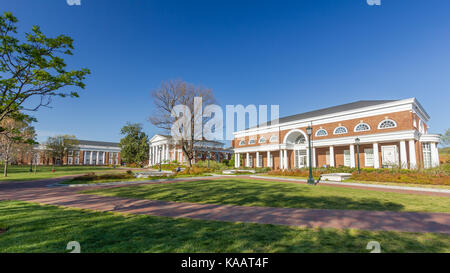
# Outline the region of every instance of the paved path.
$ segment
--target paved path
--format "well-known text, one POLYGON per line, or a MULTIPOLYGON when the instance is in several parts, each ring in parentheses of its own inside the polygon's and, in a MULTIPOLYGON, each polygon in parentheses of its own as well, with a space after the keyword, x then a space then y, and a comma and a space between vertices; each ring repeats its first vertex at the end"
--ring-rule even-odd
MULTIPOLYGON (((282 208, 235 206, 200 204, 131 199, 116 197, 107 197, 92 195, 78 194, 79 188, 67 187, 47 187, 62 179, 12 183, 0 185, 0 200, 15 200, 28 201, 76 208, 127 213, 174 217, 180 217, 196 219, 273 224, 308 227, 335 228, 351 228, 369 230, 385 230, 419 232, 433 232, 450 234, 450 214, 446 213, 385 212, 373 211, 331 210, 282 208)), ((218 178, 205 177, 197 179, 216 179, 218 178)), ((184 180, 169 181, 169 183, 180 182, 184 180)))

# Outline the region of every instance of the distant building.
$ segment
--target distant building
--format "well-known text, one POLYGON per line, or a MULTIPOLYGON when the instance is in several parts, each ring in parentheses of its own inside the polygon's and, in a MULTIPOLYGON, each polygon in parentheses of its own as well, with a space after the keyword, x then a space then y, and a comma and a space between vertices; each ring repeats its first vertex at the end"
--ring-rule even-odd
MULTIPOLYGON (((152 166, 161 163, 176 161, 180 163, 188 163, 187 160, 182 151, 181 146, 176 143, 171 136, 167 135, 156 134, 150 139, 149 144, 150 148, 149 155, 149 165, 152 166)), ((199 141, 194 144, 194 163, 198 161, 208 159, 208 154, 211 160, 221 162, 224 160, 231 160, 232 150, 224 148, 224 144, 220 142, 203 140, 205 141, 199 141)))
POLYGON ((281 118, 278 124, 269 124, 236 132, 232 144, 235 154, 235 167, 240 167, 240 161, 247 167, 271 167, 277 169, 291 169, 309 166, 309 148, 307 130, 308 125, 312 127, 311 143, 312 149, 312 167, 330 166, 334 167, 341 166, 356 167, 358 161, 356 140, 359 139, 359 159, 361 167, 378 168, 397 166, 403 168, 429 168, 439 166, 439 157, 437 145, 441 139, 439 135, 429 133, 427 123, 430 118, 426 111, 415 98, 399 100, 391 100, 359 101, 281 118))
POLYGON ((36 146, 34 156, 28 154, 17 162, 20 164, 31 164, 32 160, 34 165, 36 163, 39 165, 81 165, 121 165, 121 161, 119 143, 84 140, 78 140, 79 143, 76 148, 65 155, 63 159, 49 158, 45 152, 45 145, 40 145, 36 146))

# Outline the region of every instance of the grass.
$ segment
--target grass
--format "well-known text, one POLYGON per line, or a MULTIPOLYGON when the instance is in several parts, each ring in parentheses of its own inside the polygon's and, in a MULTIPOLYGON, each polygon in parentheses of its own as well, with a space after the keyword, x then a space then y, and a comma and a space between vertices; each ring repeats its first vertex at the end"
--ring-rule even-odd
POLYGON ((378 232, 371 231, 303 228, 275 225, 223 222, 149 216, 145 215, 130 215, 61 208, 54 206, 14 201, 1 201, 0 206, 0 226, 7 226, 7 231, 0 234, 0 253, 20 252, 68 252, 65 247, 69 241, 79 241, 82 253, 103 252, 153 252, 259 252, 358 252, 367 253, 366 246, 369 241, 379 241, 383 252, 450 252, 450 236, 442 234, 393 232, 382 231, 378 232))
MULTIPOLYGON (((29 172, 30 166, 8 166, 8 177, 4 177, 1 173, 0 182, 5 181, 23 181, 53 178, 69 175, 86 173, 91 172, 106 172, 116 170, 118 170, 110 167, 98 166, 56 166, 54 174, 52 171, 52 166, 37 166, 37 173, 29 172)), ((3 171, 3 166, 0 166, 2 169, 3 171)))
POLYGON ((386 192, 338 187, 320 185, 314 186, 286 182, 253 180, 237 178, 194 181, 166 184, 156 184, 93 190, 82 192, 92 194, 132 198, 169 201, 248 206, 258 206, 325 209, 373 210, 382 211, 411 211, 434 212, 450 212, 450 198, 446 197, 386 192))

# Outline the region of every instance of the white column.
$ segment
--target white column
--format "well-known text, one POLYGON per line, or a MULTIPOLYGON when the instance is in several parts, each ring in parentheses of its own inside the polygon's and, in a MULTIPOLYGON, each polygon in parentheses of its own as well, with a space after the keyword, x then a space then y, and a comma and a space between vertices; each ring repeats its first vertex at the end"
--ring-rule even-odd
POLYGON ((436 143, 430 143, 431 149, 431 155, 432 163, 432 167, 438 167, 440 164, 439 160, 439 156, 438 149, 436 143))
POLYGON ((256 167, 259 168, 260 167, 259 164, 259 155, 260 157, 259 152, 256 152, 256 167))
POLYGON ((270 151, 267 151, 267 161, 266 159, 267 164, 266 162, 267 167, 273 167, 271 166, 270 155, 270 151))
POLYGON ((287 150, 284 150, 283 161, 284 159, 284 168, 287 169, 288 169, 288 161, 287 154, 287 150))
POLYGON ((90 151, 90 163, 88 164, 92 165, 93 163, 93 151, 90 151))
POLYGON ((409 140, 409 154, 410 168, 412 169, 416 169, 417 167, 416 154, 415 145, 415 141, 413 140, 409 140))
MULTIPOLYGON (((240 168, 241 167, 240 162, 241 160, 240 155, 242 155, 238 153, 237 156, 237 167, 240 168)), ((236 161, 236 156, 235 159, 236 161)))
POLYGON ((170 161, 170 148, 169 144, 166 144, 167 148, 166 146, 166 160, 169 161, 170 161))
POLYGON ((408 164, 407 160, 406 143, 403 139, 401 142, 400 140, 400 164, 401 164, 400 168, 407 168, 408 164))
POLYGON ((353 144, 351 144, 350 147, 350 166, 351 168, 355 168, 355 149, 353 144))
POLYGON ((238 166, 238 155, 236 152, 234 155, 234 162, 235 160, 234 164, 235 162, 234 167, 237 168, 238 166))
POLYGON ((334 146, 330 146, 329 148, 330 164, 331 167, 335 167, 335 163, 334 150, 334 146))
POLYGON ((379 153, 378 143, 373 143, 373 150, 374 164, 374 168, 380 168, 379 153))
POLYGON ((280 160, 279 158, 280 164, 279 162, 280 166, 280 169, 284 169, 284 168, 283 164, 284 166, 283 154, 283 150, 280 149, 279 152, 279 156, 280 160))
POLYGON ((248 167, 249 167, 249 153, 246 153, 246 162, 245 166, 248 167))
POLYGON ((312 165, 314 168, 317 167, 316 158, 316 149, 314 146, 312 149, 313 156, 312 154, 312 165))
POLYGON ((102 152, 102 164, 105 165, 105 163, 106 157, 105 159, 106 155, 105 157, 106 153, 107 152, 102 152))

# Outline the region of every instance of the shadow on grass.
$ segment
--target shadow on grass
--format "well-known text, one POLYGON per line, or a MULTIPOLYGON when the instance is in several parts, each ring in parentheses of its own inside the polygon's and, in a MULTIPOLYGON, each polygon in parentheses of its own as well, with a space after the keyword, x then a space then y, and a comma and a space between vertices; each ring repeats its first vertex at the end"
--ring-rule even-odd
POLYGON ((282 226, 208 221, 134 215, 123 216, 110 213, 64 209, 51 206, 41 206, 29 203, 3 200, 0 204, 0 226, 7 222, 9 231, 0 235, 0 252, 65 252, 66 244, 74 240, 80 242, 82 252, 368 252, 365 248, 368 242, 373 240, 381 242, 382 252, 449 252, 450 237, 446 235, 410 233, 358 231, 352 230, 313 229, 282 226))
POLYGON ((329 190, 331 187, 314 187, 303 185, 278 182, 268 182, 246 181, 239 184, 239 180, 212 180, 192 181, 169 184, 143 185, 128 187, 118 187, 106 189, 87 191, 85 193, 97 194, 130 198, 184 202, 249 206, 287 207, 295 208, 335 209, 358 210, 399 211, 403 211, 404 207, 402 204, 375 198, 368 198, 357 196, 358 190, 350 189, 341 189, 333 188, 337 191, 354 191, 355 195, 350 197, 342 196, 329 190))

